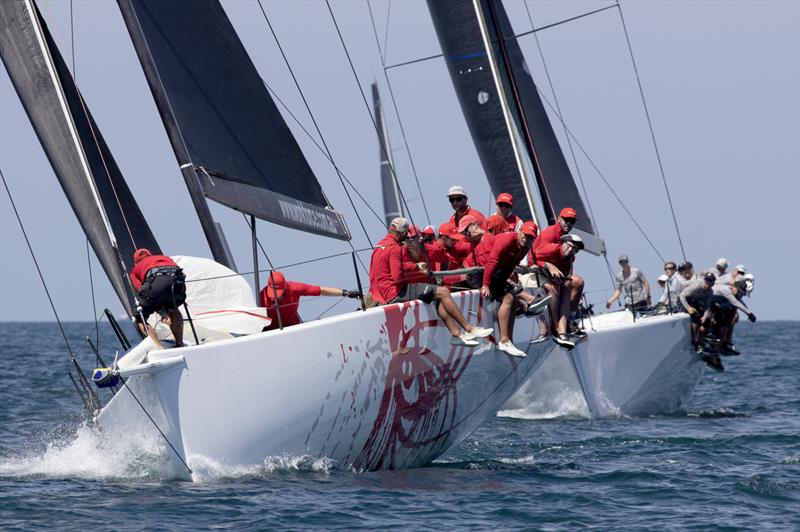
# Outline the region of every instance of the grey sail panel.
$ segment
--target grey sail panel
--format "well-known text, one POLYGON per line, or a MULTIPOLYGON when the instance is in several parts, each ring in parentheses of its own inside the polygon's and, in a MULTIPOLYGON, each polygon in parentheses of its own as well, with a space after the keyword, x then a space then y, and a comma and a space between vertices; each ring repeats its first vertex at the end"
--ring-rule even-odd
POLYGON ((503 114, 502 103, 496 88, 496 84, 474 7, 471 1, 447 1, 429 0, 427 4, 453 85, 488 181, 494 196, 505 191, 516 197, 515 212, 525 220, 533 217, 527 198, 522 176, 514 151, 513 141, 503 114))
POLYGON ((534 81, 505 10, 500 0, 481 0, 492 40, 497 44, 498 34, 502 35, 504 47, 495 44, 495 56, 501 64, 507 60, 507 65, 511 72, 511 76, 502 68, 503 85, 506 89, 510 101, 515 101, 519 107, 514 115, 518 126, 523 131, 523 139, 528 134, 532 142, 526 144, 537 174, 537 179, 545 209, 550 223, 554 223, 558 213, 563 207, 571 206, 580 214, 575 228, 597 236, 597 232, 581 197, 534 81))
POLYGON ((191 165, 197 171, 203 195, 230 207, 282 225, 347 240, 349 233, 342 217, 330 207, 317 180, 220 4, 217 0, 197 0, 190 2, 155 0, 117 0, 181 166, 191 165))
POLYGON ((154 253, 161 252, 158 245, 77 88, 42 18, 31 1, 9 0, 0 3, 0 54, 10 78, 69 202, 116 293, 130 316, 134 307, 133 296, 126 273, 132 266, 133 251, 138 247, 147 247, 154 253))
POLYGON ((371 84, 373 103, 379 146, 380 176, 386 226, 388 227, 394 218, 404 216, 399 191, 393 171, 394 165, 391 156, 391 148, 388 141, 388 137, 377 83, 371 84))

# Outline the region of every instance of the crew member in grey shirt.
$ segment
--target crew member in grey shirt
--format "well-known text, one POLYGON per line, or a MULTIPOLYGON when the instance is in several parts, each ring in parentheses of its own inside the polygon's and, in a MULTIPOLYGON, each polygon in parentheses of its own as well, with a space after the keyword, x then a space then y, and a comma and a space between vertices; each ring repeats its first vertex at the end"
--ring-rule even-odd
POLYGON ((746 292, 747 285, 745 279, 741 277, 732 284, 714 284, 713 289, 713 294, 710 301, 710 307, 714 320, 714 332, 721 342, 720 349, 721 354, 736 355, 741 354, 732 343, 733 330, 738 320, 738 310, 746 314, 751 322, 756 322, 756 317, 742 300, 746 292))
POLYGON ((628 255, 620 255, 618 261, 623 270, 615 276, 615 291, 607 302, 606 308, 609 308, 622 294, 625 308, 636 310, 643 310, 651 305, 650 290, 649 284, 643 273, 637 268, 630 266, 628 255))
POLYGON ((714 266, 703 271, 702 274, 710 273, 717 278, 723 275, 725 275, 729 264, 726 258, 719 258, 716 262, 714 266))
POLYGON ((743 277, 746 273, 746 268, 740 264, 735 266, 731 272, 725 274, 718 277, 716 283, 722 285, 728 285, 740 279, 743 279, 743 277))
POLYGON ((715 278, 712 274, 708 274, 702 278, 690 282, 682 291, 679 297, 681 305, 691 315, 691 321, 692 343, 695 349, 698 354, 704 354, 702 346, 702 341, 705 335, 709 316, 706 315, 710 306, 715 278))
POLYGON ((670 312, 677 312, 681 310, 679 299, 679 295, 686 283, 682 276, 677 273, 677 267, 675 262, 669 261, 664 264, 664 271, 667 278, 666 285, 659 302, 670 312))

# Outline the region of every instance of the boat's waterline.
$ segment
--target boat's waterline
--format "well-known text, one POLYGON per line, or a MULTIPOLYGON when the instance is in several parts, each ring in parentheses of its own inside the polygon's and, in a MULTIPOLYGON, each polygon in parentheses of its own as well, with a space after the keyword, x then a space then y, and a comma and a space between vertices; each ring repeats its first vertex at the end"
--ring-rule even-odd
MULTIPOLYGON (((435 306, 416 301, 338 316, 277 331, 151 354, 152 370, 130 377, 127 383, 187 463, 209 461, 232 466, 259 466, 269 457, 283 455, 325 457, 338 466, 365 470, 406 468, 425 465, 468 436, 482 422, 496 412, 544 360, 554 344, 539 340, 539 319, 519 317, 514 332, 515 345, 529 352, 526 358, 515 358, 496 350, 496 336, 489 337, 473 348, 450 346, 450 335, 437 315, 435 306)), ((127 390, 121 391, 97 417, 104 430, 154 430, 127 390)), ((454 299, 470 322, 496 326, 493 304, 484 303, 476 291, 454 294, 454 299)))

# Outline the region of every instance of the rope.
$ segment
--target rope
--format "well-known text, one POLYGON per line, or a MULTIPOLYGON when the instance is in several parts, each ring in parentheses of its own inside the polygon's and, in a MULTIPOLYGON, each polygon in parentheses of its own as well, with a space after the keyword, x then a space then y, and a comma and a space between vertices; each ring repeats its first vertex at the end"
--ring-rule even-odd
MULTIPOLYGON (((305 127, 287 105, 271 87, 262 78, 262 82, 269 92, 278 102, 281 106, 301 129, 327 160, 333 164, 333 162, 323 148, 305 127)), ((383 226, 385 224, 383 217, 378 214, 367 200, 361 194, 355 186, 342 171, 341 176, 345 181, 362 201, 367 208, 371 211, 383 226)))
MULTIPOLYGON (((595 225, 595 231, 597 231, 596 223, 597 221, 592 208, 582 175, 570 137, 566 133, 566 128, 564 123, 563 116, 550 73, 543 52, 539 38, 537 33, 534 33, 534 37, 544 69, 546 76, 554 101, 558 114, 558 118, 565 130, 568 146, 573 162, 589 212, 591 219, 595 225)), ((527 0, 524 0, 524 5, 532 28, 534 28, 532 17, 527 0)), ((598 237, 600 236, 598 231, 598 237)))
MULTIPOLYGON (((360 225, 370 245, 372 240, 363 222, 350 193, 345 184, 338 166, 334 161, 329 148, 321 131, 314 115, 303 92, 279 40, 270 22, 263 5, 262 0, 258 0, 259 6, 270 31, 274 39, 301 98, 323 145, 330 161, 333 165, 340 182, 352 207, 360 225)), ((348 243, 353 251, 355 251, 353 244, 349 239, 348 243)))
MULTIPOLYGON (((387 70, 385 59, 386 48, 382 52, 379 40, 373 13, 370 1, 366 0, 367 5, 374 36, 379 55, 381 59, 384 75, 400 130, 406 152, 407 153, 412 172, 428 225, 431 225, 431 219, 424 196, 422 192, 418 174, 416 168, 407 139, 402 121, 387 70)), ((390 171, 400 193, 402 201, 406 206, 406 210, 410 215, 410 211, 399 184, 393 164, 389 164, 390 171)), ((387 33, 388 31, 388 13, 387 11, 387 33)), ((377 123, 373 121, 377 132, 377 123)), ((387 153, 387 160, 391 160, 390 159, 387 153)), ((380 149, 385 150, 383 146, 380 149)))
POLYGON ((616 0, 616 5, 618 9, 628 49, 636 78, 639 91, 655 151, 662 180, 666 194, 675 229, 684 262, 686 261, 686 255, 671 197, 662 161, 658 147, 649 111, 646 102, 642 85, 627 29, 621 7, 618 0, 616 0))
POLYGON ((35 266, 50 305, 59 327, 62 336, 69 352, 70 356, 74 359, 74 354, 67 338, 64 328, 57 311, 34 252, 23 223, 20 216, 5 178, 0 168, 0 176, 21 230, 35 266))
MULTIPOLYGON (((348 61, 352 73, 359 90, 361 97, 376 133, 380 133, 377 123, 372 115, 370 106, 368 102, 348 49, 345 42, 337 21, 331 7, 329 0, 325 0, 329 12, 344 52, 348 61)), ((405 205, 408 216, 412 224, 415 224, 413 216, 400 186, 397 180, 396 174, 390 164, 395 184, 397 185, 401 201, 405 205)), ((385 145, 380 148, 385 151, 385 145)), ((421 198, 424 205, 424 199, 421 198)), ((428 220, 430 224, 430 218, 428 220)))
MULTIPOLYGON (((633 223, 662 262, 666 262, 660 252, 622 200, 583 146, 568 127, 563 120, 564 128, 567 133, 575 142, 575 143, 616 200, 626 213, 633 223)), ((557 111, 543 93, 537 88, 540 96, 554 114, 555 112, 558 116, 557 111)))

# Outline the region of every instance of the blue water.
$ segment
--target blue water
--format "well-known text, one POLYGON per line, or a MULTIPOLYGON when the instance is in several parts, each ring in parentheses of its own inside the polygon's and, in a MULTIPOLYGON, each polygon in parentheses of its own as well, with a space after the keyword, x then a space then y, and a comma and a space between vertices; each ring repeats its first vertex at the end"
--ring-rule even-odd
MULTIPOLYGON (((263 466, 253 470, 206 468, 195 483, 170 479, 162 467, 164 448, 154 441, 152 451, 119 452, 100 449, 96 436, 83 425, 82 405, 65 373, 68 358, 56 324, 0 324, 0 529, 79 529, 318 528, 526 528, 556 530, 580 527, 684 529, 734 528, 800 530, 800 322, 760 322, 740 324, 736 343, 745 355, 724 359, 729 370, 722 374, 706 372, 684 414, 591 421, 580 417, 583 407, 565 402, 557 412, 515 411, 520 417, 496 417, 432 466, 408 471, 356 473, 331 470, 326 461, 287 456, 267 458, 263 466)), ((95 334, 91 324, 67 324, 68 337, 83 364, 93 365, 83 337, 95 334)), ((106 353, 114 345, 110 331, 101 330, 100 343, 106 353)))

